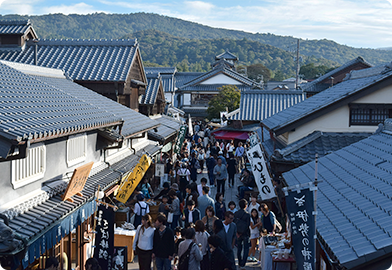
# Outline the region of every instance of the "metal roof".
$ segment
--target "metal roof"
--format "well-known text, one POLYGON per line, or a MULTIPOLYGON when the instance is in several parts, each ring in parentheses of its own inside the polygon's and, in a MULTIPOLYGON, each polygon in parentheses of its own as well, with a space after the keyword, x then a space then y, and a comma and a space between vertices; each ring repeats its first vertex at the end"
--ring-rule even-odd
POLYGON ((178 88, 179 88, 184 85, 198 77, 206 73, 204 72, 176 72, 175 75, 175 87, 178 88))
POLYGON ((300 163, 306 163, 314 160, 316 152, 320 158, 321 157, 336 151, 370 136, 370 133, 344 133, 326 132, 316 131, 311 134, 293 143, 282 149, 277 149, 273 157, 274 160, 287 162, 300 163))
POLYGON ((92 129, 96 129, 113 124, 117 124, 122 121, 121 117, 96 106, 64 91, 57 85, 50 85, 32 76, 26 74, 14 68, 15 66, 4 61, 0 61, 0 135, 8 139, 20 141, 24 139, 47 139, 53 136, 63 136, 73 133, 77 133, 92 129))
POLYGON ((0 34, 20 34, 22 35, 26 33, 29 28, 31 28, 31 24, 30 20, 4 20, 0 21, 0 34))
POLYGON ((292 90, 277 90, 273 91, 261 90, 259 91, 242 91, 241 93, 240 110, 238 114, 235 114, 229 119, 233 120, 254 121, 261 121, 298 103, 302 102, 305 98, 302 91, 292 90))
POLYGON ((125 82, 134 59, 138 50, 138 44, 136 39, 131 40, 40 40, 36 42, 29 40, 26 45, 25 49, 21 51, 12 51, 0 49, 0 59, 27 64, 34 64, 35 58, 35 46, 37 46, 37 65, 64 70, 71 79, 78 81, 116 81, 125 82))
POLYGON ((301 83, 301 88, 306 92, 319 92, 329 87, 330 86, 320 86, 319 84, 326 79, 328 79, 332 76, 333 77, 334 76, 345 69, 349 68, 349 67, 359 63, 362 63, 369 66, 369 67, 373 67, 373 65, 368 62, 363 58, 359 56, 359 57, 356 58, 347 62, 341 66, 327 73, 313 81, 308 83, 302 84, 301 83))
POLYGON ((257 87, 261 88, 263 86, 258 83, 244 76, 229 68, 224 65, 219 65, 215 67, 215 68, 208 72, 204 73, 200 76, 188 82, 179 88, 182 89, 185 87, 191 86, 199 84, 208 79, 215 76, 216 75, 222 73, 243 84, 252 87, 257 87))
POLYGON ((44 82, 49 85, 53 85, 61 89, 66 93, 100 108, 101 110, 105 110, 117 116, 122 118, 124 122, 121 134, 126 137, 140 133, 158 126, 159 123, 121 104, 103 96, 97 93, 78 84, 72 82, 71 80, 58 78, 37 76, 38 79, 44 82))
MULTIPOLYGON (((349 269, 379 258, 386 255, 390 255, 392 251, 392 207, 390 194, 392 194, 392 120, 387 118, 383 130, 367 138, 319 159, 318 166, 318 179, 322 182, 318 184, 317 201, 317 230, 326 248, 333 260, 337 259, 343 266, 349 269)), ((309 163, 283 174, 284 178, 289 186, 307 183, 313 181, 315 173, 314 163, 309 163)))
POLYGON ((343 101, 349 97, 385 79, 389 78, 392 74, 391 68, 387 66, 380 66, 357 71, 353 71, 348 75, 346 80, 311 97, 285 110, 281 111, 262 121, 263 125, 276 133, 283 128, 290 128, 287 126, 295 126, 294 122, 301 120, 310 115, 316 113, 322 113, 321 110, 338 102, 343 101))
POLYGON ((144 95, 142 95, 139 104, 144 105, 154 105, 156 101, 161 83, 161 77, 159 73, 146 73, 147 79, 148 81, 148 85, 144 95))

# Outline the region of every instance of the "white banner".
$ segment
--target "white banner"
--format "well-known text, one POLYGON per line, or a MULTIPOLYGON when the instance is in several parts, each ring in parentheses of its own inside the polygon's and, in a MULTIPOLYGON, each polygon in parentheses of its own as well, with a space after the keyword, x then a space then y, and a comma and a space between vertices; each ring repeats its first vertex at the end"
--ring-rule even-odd
POLYGON ((276 197, 273 184, 265 161, 263 153, 259 143, 251 148, 247 151, 247 155, 250 163, 252 167, 252 171, 262 200, 265 200, 276 197))
POLYGON ((155 164, 155 176, 159 177, 163 177, 164 176, 164 172, 165 166, 164 164, 155 164))

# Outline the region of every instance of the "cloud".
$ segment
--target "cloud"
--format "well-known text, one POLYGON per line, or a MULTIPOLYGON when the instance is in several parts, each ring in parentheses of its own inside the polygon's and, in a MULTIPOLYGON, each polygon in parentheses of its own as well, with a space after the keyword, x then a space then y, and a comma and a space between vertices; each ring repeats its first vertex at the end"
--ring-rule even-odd
POLYGON ((119 7, 123 8, 123 12, 121 13, 141 12, 154 13, 167 16, 177 17, 178 13, 176 11, 177 7, 175 4, 168 2, 169 3, 164 3, 156 2, 158 3, 136 2, 138 1, 133 2, 129 2, 119 1, 114 2, 103 0, 99 0, 100 3, 108 6, 108 8, 115 7, 119 7))
POLYGON ((32 14, 34 9, 32 6, 40 1, 30 0, 31 1, 25 0, 0 0, 0 9, 2 14, 13 14, 28 15, 32 14))
POLYGON ((42 10, 43 13, 62 13, 66 15, 71 14, 89 14, 97 12, 104 12, 104 11, 96 9, 94 7, 83 2, 82 2, 71 5, 66 5, 64 4, 55 6, 43 7, 42 10))

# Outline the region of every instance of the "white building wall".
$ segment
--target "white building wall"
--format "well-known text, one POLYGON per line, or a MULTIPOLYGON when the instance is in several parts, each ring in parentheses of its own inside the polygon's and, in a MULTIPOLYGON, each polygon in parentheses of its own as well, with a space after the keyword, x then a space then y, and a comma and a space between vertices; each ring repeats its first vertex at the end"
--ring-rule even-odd
POLYGON ((226 75, 222 74, 219 74, 215 76, 200 83, 200 84, 204 85, 205 84, 217 84, 234 85, 241 85, 242 83, 226 75))
POLYGON ((189 93, 184 93, 183 96, 183 104, 181 105, 186 106, 190 106, 191 104, 191 94, 189 93))

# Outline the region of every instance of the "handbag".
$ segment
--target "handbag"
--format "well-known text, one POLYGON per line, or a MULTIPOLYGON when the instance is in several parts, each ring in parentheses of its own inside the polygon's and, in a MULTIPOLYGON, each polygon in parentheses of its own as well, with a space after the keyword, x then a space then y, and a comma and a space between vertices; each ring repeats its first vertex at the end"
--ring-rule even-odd
POLYGON ((171 212, 169 212, 167 217, 167 221, 168 223, 172 223, 173 222, 173 218, 174 214, 171 212))

